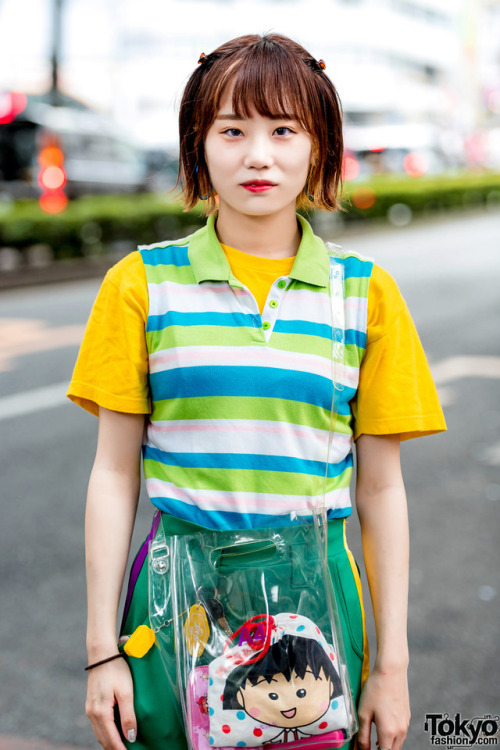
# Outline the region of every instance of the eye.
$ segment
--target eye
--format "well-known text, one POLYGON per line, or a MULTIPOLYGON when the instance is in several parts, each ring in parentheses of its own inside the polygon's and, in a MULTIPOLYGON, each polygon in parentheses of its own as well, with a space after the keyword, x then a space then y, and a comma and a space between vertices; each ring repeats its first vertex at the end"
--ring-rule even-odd
POLYGON ((304 698, 306 695, 306 691, 305 689, 301 689, 297 691, 296 694, 298 698, 304 698))
POLYGON ((275 701, 278 700, 279 697, 277 693, 271 692, 273 693, 269 693, 268 696, 271 700, 275 701))
POLYGON ((241 135, 241 130, 240 130, 236 128, 230 128, 222 132, 224 133, 224 134, 229 136, 230 137, 236 137, 240 135, 241 135))
POLYGON ((280 136, 285 136, 293 133, 293 131, 288 127, 283 126, 275 129, 275 133, 280 136))

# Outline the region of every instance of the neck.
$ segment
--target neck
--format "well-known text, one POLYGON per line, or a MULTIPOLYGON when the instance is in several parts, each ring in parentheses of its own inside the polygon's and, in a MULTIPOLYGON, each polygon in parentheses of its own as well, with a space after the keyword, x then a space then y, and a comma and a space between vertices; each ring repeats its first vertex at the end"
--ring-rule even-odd
POLYGON ((301 234, 297 220, 294 205, 284 208, 281 212, 260 216, 253 216, 239 213, 222 201, 219 205, 219 211, 216 223, 216 231, 220 242, 243 252, 257 256, 277 259, 295 256, 301 241, 301 234))

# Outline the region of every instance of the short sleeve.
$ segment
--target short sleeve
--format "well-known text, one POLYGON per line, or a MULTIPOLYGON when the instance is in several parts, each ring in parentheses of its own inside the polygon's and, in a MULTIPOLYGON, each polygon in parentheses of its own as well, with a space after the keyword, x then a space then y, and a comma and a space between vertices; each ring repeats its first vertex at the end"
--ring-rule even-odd
POLYGON ((74 402, 98 417, 100 406, 111 410, 137 414, 150 412, 150 404, 148 378, 148 357, 146 341, 146 326, 148 314, 148 296, 146 274, 140 253, 136 250, 125 257, 109 270, 105 277, 91 311, 67 395, 74 402))
POLYGON ((361 365, 357 395, 352 404, 355 440, 362 434, 382 435, 399 433, 401 440, 437 433, 446 430, 446 424, 424 350, 407 306, 392 276, 379 266, 374 265, 369 288, 367 322, 367 341, 366 352, 361 365))

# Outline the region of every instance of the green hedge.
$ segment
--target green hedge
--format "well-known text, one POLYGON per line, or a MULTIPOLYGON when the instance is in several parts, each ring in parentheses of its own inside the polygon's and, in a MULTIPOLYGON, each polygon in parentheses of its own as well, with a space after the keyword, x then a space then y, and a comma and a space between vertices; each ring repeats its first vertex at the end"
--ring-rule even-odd
POLYGON ((500 173, 487 170, 479 172, 464 171, 453 173, 414 178, 397 175, 380 175, 362 183, 349 183, 345 185, 343 206, 349 210, 349 218, 378 218, 386 216, 390 208, 396 204, 403 204, 409 207, 413 215, 417 216, 438 211, 474 208, 480 206, 500 206, 500 173), (376 200, 371 208, 359 209, 354 203, 356 190, 371 189, 375 192, 376 200))
POLYGON ((23 200, 0 209, 0 246, 7 246, 23 250, 34 245, 49 245, 57 259, 106 253, 114 243, 125 242, 149 244, 166 237, 180 237, 200 226, 202 221, 200 211, 196 209, 188 213, 183 212, 182 207, 178 201, 159 194, 141 194, 136 195, 104 196, 86 196, 70 202, 63 212, 53 215, 45 214, 34 200, 23 200))
MULTIPOLYGON (((189 212, 184 212, 181 202, 168 194, 143 194, 114 196, 87 196, 71 202, 61 214, 47 215, 39 207, 37 201, 27 200, 0 204, 0 247, 10 247, 23 250, 34 245, 45 245, 51 248, 55 258, 81 257, 107 253, 121 243, 129 249, 137 243, 148 244, 168 238, 182 237, 200 226, 203 222, 202 205, 189 212)), ((500 207, 500 173, 485 171, 478 173, 464 171, 440 176, 412 178, 395 175, 381 175, 364 182, 345 183, 343 205, 348 210, 339 214, 345 221, 357 221, 385 217, 395 204, 402 204, 408 207, 414 216, 444 210, 464 210, 470 207, 491 205, 500 207), (371 207, 360 208, 358 198, 373 195, 376 200, 371 207)))

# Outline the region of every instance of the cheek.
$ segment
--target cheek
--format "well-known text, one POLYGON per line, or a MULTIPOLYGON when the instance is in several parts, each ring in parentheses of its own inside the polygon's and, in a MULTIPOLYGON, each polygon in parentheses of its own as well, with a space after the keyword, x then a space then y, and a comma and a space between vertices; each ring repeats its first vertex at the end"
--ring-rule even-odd
POLYGON ((209 149, 205 149, 205 159, 210 177, 213 183, 223 183, 232 177, 234 173, 233 154, 224 149, 218 148, 209 149))
POLYGON ((300 153, 296 154, 294 159, 289 163, 289 167, 296 180, 300 183, 305 184, 310 168, 310 150, 305 149, 300 153))
POLYGON ((310 143, 308 140, 304 140, 297 148, 295 154, 295 160, 296 168, 308 171, 312 160, 312 148, 310 143))
POLYGON ((258 718, 260 714, 261 713, 259 708, 255 706, 249 708, 248 713, 251 716, 255 718, 258 718))

